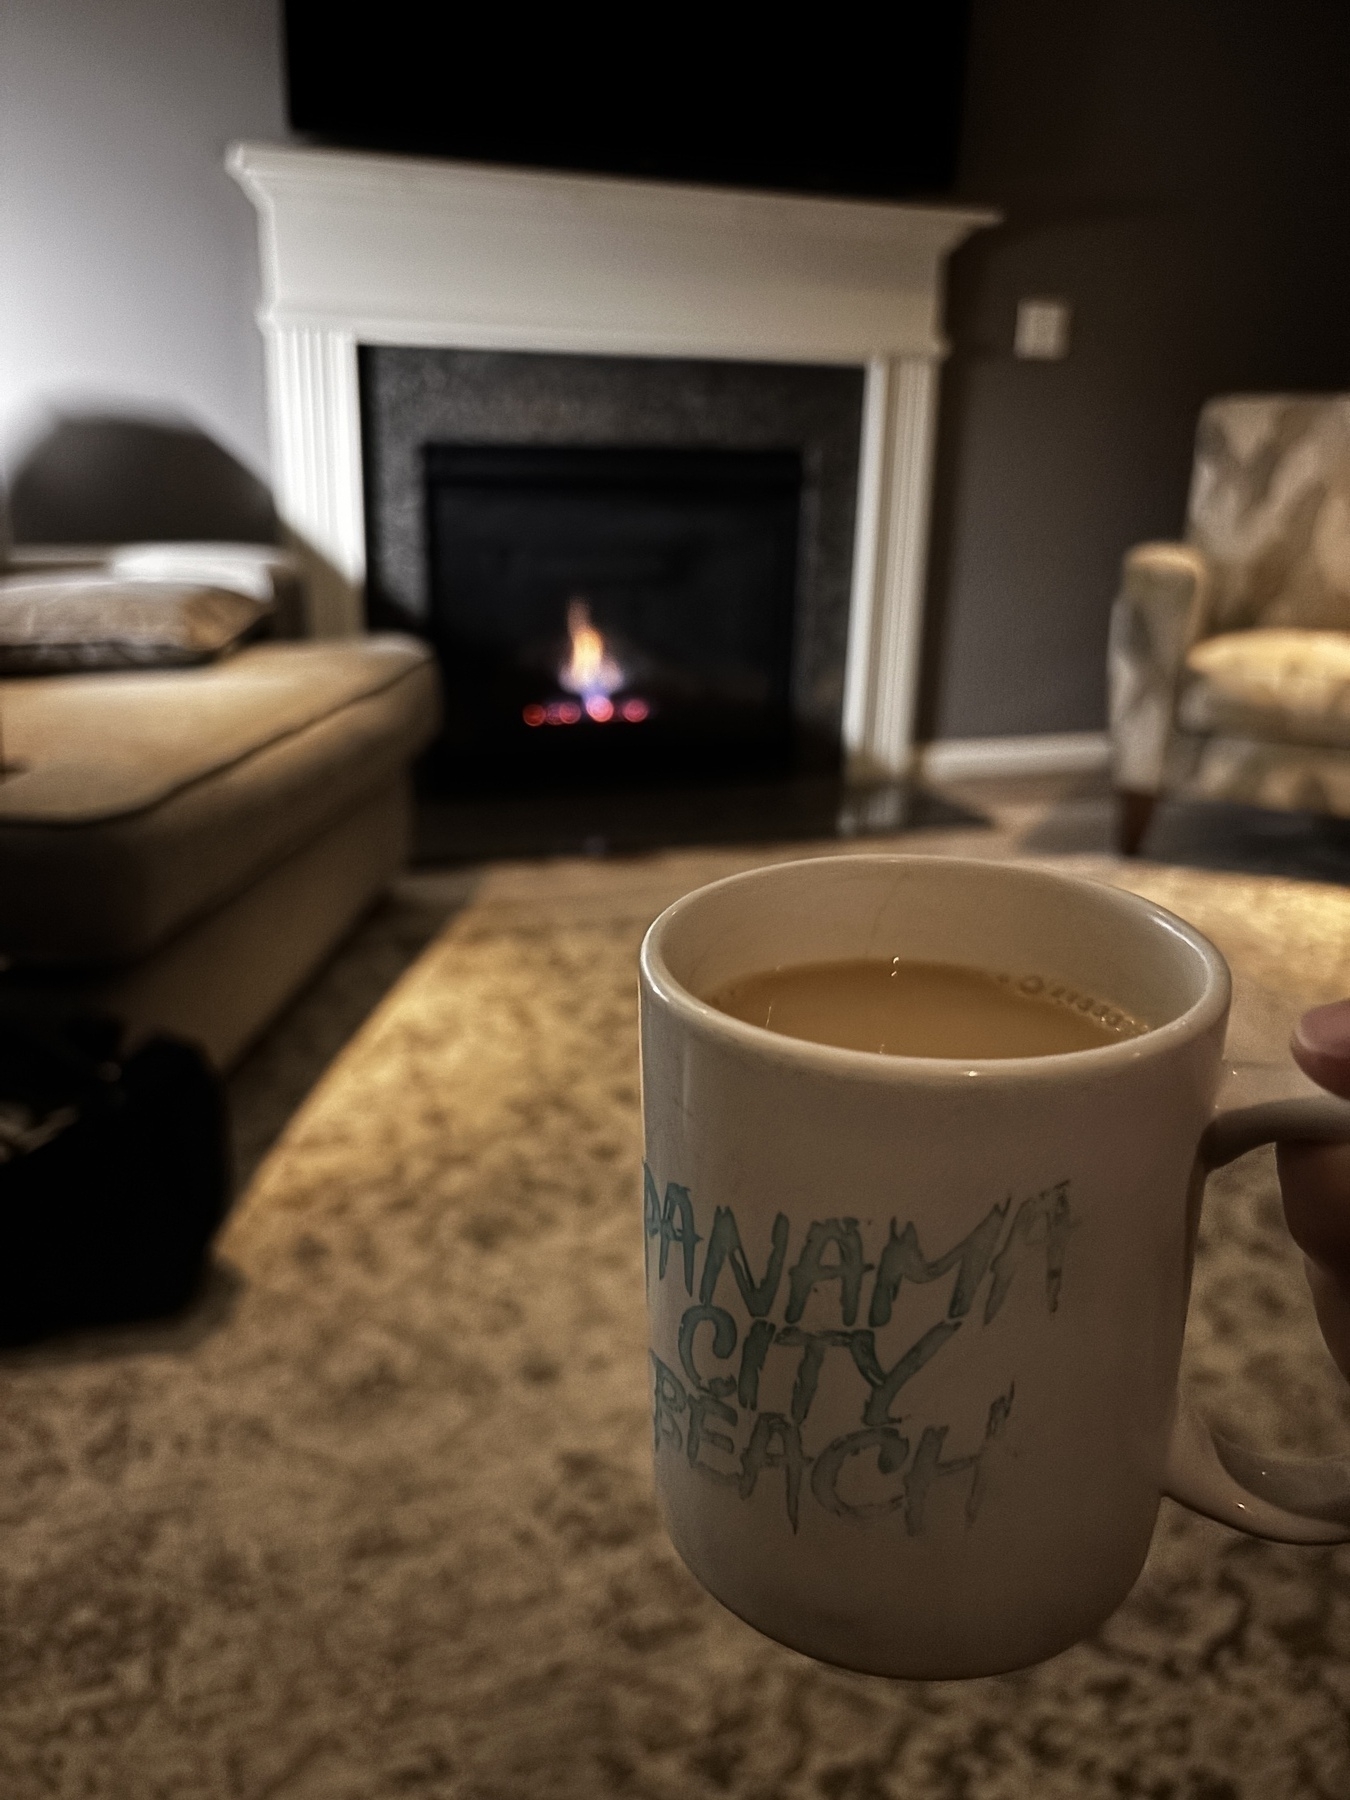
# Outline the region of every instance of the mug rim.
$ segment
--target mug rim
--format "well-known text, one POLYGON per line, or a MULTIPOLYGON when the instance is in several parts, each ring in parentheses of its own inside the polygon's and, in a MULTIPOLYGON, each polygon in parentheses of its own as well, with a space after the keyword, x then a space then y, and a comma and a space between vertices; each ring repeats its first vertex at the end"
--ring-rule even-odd
POLYGON ((641 981, 688 1026, 773 1062, 834 1077, 964 1086, 973 1080, 1045 1083, 1069 1076, 1102 1075, 1187 1044, 1225 1017, 1231 1002, 1231 972, 1222 954, 1206 936, 1170 910, 1126 889, 1087 877, 1005 859, 938 856, 915 853, 849 852, 766 864, 703 884, 666 907, 647 929, 638 955, 641 981), (711 893, 793 869, 845 862, 864 862, 875 865, 1009 870, 1107 898, 1150 926, 1183 938, 1206 966, 1204 990, 1185 1012, 1136 1036, 1085 1049, 1022 1057, 988 1058, 942 1058, 853 1049, 789 1036, 736 1018, 697 996, 674 976, 666 962, 662 940, 685 913, 711 893))

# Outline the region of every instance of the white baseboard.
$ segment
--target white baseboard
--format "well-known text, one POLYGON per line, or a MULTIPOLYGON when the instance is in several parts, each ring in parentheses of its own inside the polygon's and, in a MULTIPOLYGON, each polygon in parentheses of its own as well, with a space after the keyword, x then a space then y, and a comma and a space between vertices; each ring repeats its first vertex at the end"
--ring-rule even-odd
POLYGON ((1106 767, 1109 760, 1109 736, 1104 731, 940 740, 916 747, 917 772, 932 779, 962 779, 978 777, 1092 773, 1106 767))

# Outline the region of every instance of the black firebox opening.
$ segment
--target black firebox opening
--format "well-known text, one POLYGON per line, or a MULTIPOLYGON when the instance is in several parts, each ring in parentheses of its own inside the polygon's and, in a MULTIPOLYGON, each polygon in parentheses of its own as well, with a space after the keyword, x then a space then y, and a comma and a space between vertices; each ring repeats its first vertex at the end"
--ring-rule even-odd
POLYGON ((803 764, 790 706, 802 466, 798 451, 430 444, 424 449, 430 582, 429 632, 441 661, 447 724, 427 771, 440 790, 464 794, 735 780, 789 775, 803 764))

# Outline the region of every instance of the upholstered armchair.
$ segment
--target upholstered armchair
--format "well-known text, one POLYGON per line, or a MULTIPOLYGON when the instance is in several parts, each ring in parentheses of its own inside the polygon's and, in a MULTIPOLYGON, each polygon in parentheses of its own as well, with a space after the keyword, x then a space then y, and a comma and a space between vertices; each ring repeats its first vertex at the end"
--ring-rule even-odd
POLYGON ((1118 842, 1126 855, 1138 852, 1157 799, 1164 794, 1235 801, 1263 807, 1317 811, 1350 818, 1350 397, 1240 396, 1213 400, 1200 415, 1184 543, 1142 543, 1127 554, 1109 633, 1109 695, 1113 777, 1118 799, 1118 842))

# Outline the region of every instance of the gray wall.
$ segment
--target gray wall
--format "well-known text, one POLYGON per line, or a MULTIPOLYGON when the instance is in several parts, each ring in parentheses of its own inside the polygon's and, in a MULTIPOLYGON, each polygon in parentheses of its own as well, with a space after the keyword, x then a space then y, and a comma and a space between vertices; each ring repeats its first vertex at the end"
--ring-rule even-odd
POLYGON ((1122 552, 1141 538, 1177 535, 1183 522, 1194 420, 1204 398, 1221 391, 1350 388, 1350 106, 1350 7, 1325 0, 976 0, 960 193, 1002 207, 1008 223, 974 239, 953 258, 947 321, 955 349, 944 375, 924 680, 923 735, 956 737, 1093 729, 1103 725, 1106 618, 1122 552), (1063 363, 1014 362, 1010 351, 1018 296, 1065 295, 1075 307, 1072 353, 1063 363))
POLYGON ((0 13, 0 448, 11 467, 30 440, 60 413, 126 414, 192 424, 257 473, 267 469, 261 340, 253 318, 259 292, 254 210, 222 168, 225 147, 235 137, 286 137, 278 0, 4 0, 0 13))

